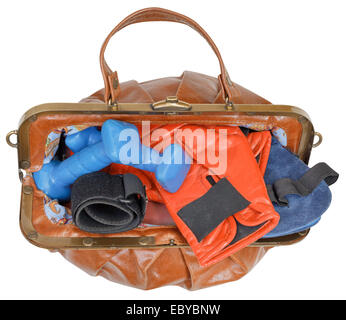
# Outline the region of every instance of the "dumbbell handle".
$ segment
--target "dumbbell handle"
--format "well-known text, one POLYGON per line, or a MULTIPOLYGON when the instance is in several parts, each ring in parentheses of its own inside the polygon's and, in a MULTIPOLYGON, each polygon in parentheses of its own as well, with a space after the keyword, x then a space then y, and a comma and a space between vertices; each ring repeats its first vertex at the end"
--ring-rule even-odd
MULTIPOLYGON (((96 127, 90 127, 76 133, 70 135, 66 137, 65 142, 68 148, 75 153, 76 153, 91 145, 101 141, 102 140, 101 133, 96 127)), ((138 157, 139 159, 138 163, 130 163, 129 165, 133 166, 140 169, 152 172, 155 172, 156 166, 160 161, 161 155, 155 150, 148 147, 141 144, 138 157)))
POLYGON ((107 155, 104 148, 103 142, 99 142, 85 148, 63 161, 57 166, 55 170, 55 174, 53 179, 62 185, 70 185, 75 182, 76 179, 85 174, 93 172, 98 171, 106 167, 112 163, 112 161, 107 155))

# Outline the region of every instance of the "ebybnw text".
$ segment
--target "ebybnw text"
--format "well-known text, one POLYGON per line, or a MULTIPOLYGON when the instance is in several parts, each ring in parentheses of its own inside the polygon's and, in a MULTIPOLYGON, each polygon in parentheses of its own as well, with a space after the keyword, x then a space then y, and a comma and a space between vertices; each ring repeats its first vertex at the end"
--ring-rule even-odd
POLYGON ((156 318, 161 314, 162 315, 168 314, 173 315, 218 315, 220 311, 220 305, 207 305, 193 304, 189 305, 185 304, 173 304, 168 307, 170 308, 158 306, 145 306, 133 304, 132 306, 128 306, 126 312, 127 315, 150 315, 156 318))

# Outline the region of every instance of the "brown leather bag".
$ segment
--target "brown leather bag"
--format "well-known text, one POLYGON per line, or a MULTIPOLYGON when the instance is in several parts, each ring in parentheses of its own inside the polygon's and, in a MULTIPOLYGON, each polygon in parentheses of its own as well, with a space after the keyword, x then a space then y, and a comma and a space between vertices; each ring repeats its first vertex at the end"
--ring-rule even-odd
POLYGON ((277 127, 283 128, 287 135, 287 146, 307 162, 310 154, 314 133, 313 128, 307 115, 300 109, 287 106, 274 106, 264 99, 230 80, 219 51, 210 37, 196 22, 185 16, 171 11, 159 8, 148 8, 133 13, 117 25, 107 37, 101 49, 100 58, 101 70, 105 87, 83 100, 78 104, 52 104, 40 106, 30 110, 23 116, 18 133, 19 168, 27 173, 23 180, 21 215, 21 228, 26 238, 34 244, 61 253, 65 258, 91 275, 95 276, 100 275, 115 282, 143 289, 151 289, 167 285, 177 285, 187 289, 194 290, 239 279, 250 271, 272 246, 291 244, 302 240, 308 232, 267 240, 262 239, 215 264, 207 267, 201 267, 193 253, 176 227, 166 226, 139 228, 115 235, 90 235, 71 225, 61 227, 54 225, 43 214, 44 194, 36 188, 31 173, 41 169, 46 136, 55 128, 62 128, 69 125, 99 125, 108 119, 118 119, 135 123, 143 119, 150 120, 154 123, 180 122, 183 117, 185 122, 201 124, 206 123, 246 124, 254 122, 259 130, 277 127), (105 60, 104 55, 108 42, 115 33, 129 25, 148 21, 167 21, 183 23, 197 31, 209 44, 219 59, 221 74, 216 78, 186 70, 180 77, 171 77, 139 83, 133 80, 119 84, 117 72, 111 70, 105 60))

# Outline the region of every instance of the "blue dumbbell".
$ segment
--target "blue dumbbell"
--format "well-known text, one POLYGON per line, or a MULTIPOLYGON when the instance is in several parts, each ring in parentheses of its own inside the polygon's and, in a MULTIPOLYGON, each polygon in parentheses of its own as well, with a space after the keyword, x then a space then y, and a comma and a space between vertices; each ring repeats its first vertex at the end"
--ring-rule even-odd
POLYGON ((73 134, 69 135, 65 138, 65 143, 69 149, 75 153, 83 149, 88 146, 96 143, 101 141, 101 131, 98 130, 97 127, 90 127, 86 129, 85 129, 73 134))
POLYGON ((147 171, 154 172, 157 180, 164 189, 172 193, 177 191, 180 187, 189 171, 191 160, 179 144, 173 144, 167 147, 161 154, 155 150, 141 144, 138 129, 132 124, 115 120, 108 120, 102 125, 101 136, 101 141, 90 145, 76 153, 62 162, 55 160, 43 166, 41 170, 33 174, 35 182, 38 188, 51 198, 62 200, 68 200, 71 192, 70 187, 80 176, 103 169, 112 163, 119 163, 129 165, 147 171), (130 143, 127 137, 131 138, 130 143))

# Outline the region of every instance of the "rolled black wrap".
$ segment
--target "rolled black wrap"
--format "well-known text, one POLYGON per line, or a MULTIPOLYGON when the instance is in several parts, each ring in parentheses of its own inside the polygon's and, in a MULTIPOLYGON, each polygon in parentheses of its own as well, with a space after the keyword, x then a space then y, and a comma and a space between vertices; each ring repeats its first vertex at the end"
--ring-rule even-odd
POLYGON ((147 200, 144 186, 139 178, 133 174, 115 175, 111 175, 104 172, 94 172, 83 176, 77 179, 72 187, 71 194, 71 207, 74 224, 80 229, 87 232, 104 234, 124 232, 135 228, 142 222, 145 212, 147 200))

